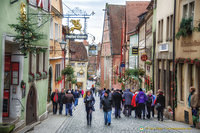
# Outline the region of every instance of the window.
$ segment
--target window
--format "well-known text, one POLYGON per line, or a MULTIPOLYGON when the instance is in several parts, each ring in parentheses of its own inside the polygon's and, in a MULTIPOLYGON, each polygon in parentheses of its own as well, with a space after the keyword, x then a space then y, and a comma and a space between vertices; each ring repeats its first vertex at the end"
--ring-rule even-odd
POLYGON ((194 2, 190 2, 192 3, 189 3, 189 17, 193 18, 194 16, 194 2))
POLYGON ((188 10, 188 4, 187 4, 183 6, 183 18, 187 18, 188 14, 187 16, 188 10))
POLYGON ((48 11, 48 8, 49 0, 44 0, 43 3, 43 9, 46 11, 48 11))
POLYGON ((160 41, 160 20, 158 23, 158 44, 160 41))
POLYGON ((29 3, 32 5, 36 6, 36 0, 29 0, 29 3))
POLYGON ((179 68, 180 72, 179 70, 180 75, 179 73, 180 77, 180 100, 183 101, 184 101, 184 77, 183 64, 180 64, 179 68))
POLYGON ((188 75, 189 75, 190 86, 191 86, 195 85, 193 83, 193 65, 191 63, 189 66, 189 71, 188 75))
POLYGON ((60 67, 61 65, 60 64, 56 64, 55 73, 55 80, 59 79, 57 78, 61 76, 61 72, 59 71, 61 71, 60 67))
POLYGON ((46 52, 43 52, 43 71, 46 71, 46 64, 45 66, 46 62, 46 52))
POLYGON ((29 73, 32 73, 32 52, 30 52, 29 55, 29 73))
POLYGON ((73 67, 75 66, 75 63, 73 63, 69 64, 73 67))
POLYGON ((55 23, 55 40, 58 40, 58 25, 59 24, 55 23))
POLYGON ((163 42, 163 18, 161 21, 161 42, 163 42))
POLYGON ((173 15, 171 15, 170 18, 170 30, 169 34, 170 32, 169 39, 172 40, 173 30, 173 15))
POLYGON ((167 19, 167 23, 166 32, 167 30, 166 37, 166 41, 169 41, 170 31, 169 33, 170 28, 169 30, 170 26, 170 19, 168 15, 167 19))
POLYGON ((53 18, 51 18, 50 23, 50 39, 53 39, 53 18))
POLYGON ((39 72, 40 61, 39 58, 40 60, 40 55, 38 54, 36 54, 36 72, 39 72))

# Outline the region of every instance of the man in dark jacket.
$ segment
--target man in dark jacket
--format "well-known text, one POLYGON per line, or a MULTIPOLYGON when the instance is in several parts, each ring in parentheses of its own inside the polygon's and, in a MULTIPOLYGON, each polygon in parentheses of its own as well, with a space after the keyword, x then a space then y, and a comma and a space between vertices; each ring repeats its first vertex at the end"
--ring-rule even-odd
POLYGON ((113 102, 115 105, 115 118, 119 118, 117 117, 121 118, 120 113, 122 101, 122 96, 119 89, 117 89, 113 94, 113 102))
POLYGON ((129 116, 128 117, 132 114, 131 113, 132 108, 131 103, 133 95, 133 93, 129 91, 131 90, 129 89, 128 89, 124 92, 123 97, 125 100, 124 112, 125 116, 129 116), (128 109, 128 114, 127 112, 128 109))
POLYGON ((78 105, 79 93, 77 90, 75 90, 74 95, 75 101, 74 106, 76 107, 78 105))
POLYGON ((103 106, 104 116, 105 121, 105 125, 109 124, 108 125, 109 127, 111 123, 111 119, 112 105, 112 98, 109 97, 109 91, 105 91, 104 96, 102 98, 101 102, 103 106))
POLYGON ((159 93, 157 97, 155 102, 156 108, 158 112, 158 122, 161 118, 161 121, 163 121, 163 113, 165 106, 165 95, 164 97, 163 92, 160 88, 158 91, 158 93, 159 93))
POLYGON ((59 101, 58 98, 58 89, 55 89, 55 93, 54 91, 51 95, 51 99, 53 104, 53 114, 57 114, 57 110, 58 102, 59 101))
POLYGON ((63 106, 62 100, 65 95, 64 89, 63 88, 59 94, 58 92, 58 96, 59 110, 59 114, 61 115, 62 114, 63 106))
POLYGON ((145 104, 147 100, 147 96, 146 95, 141 88, 140 88, 139 92, 136 97, 136 103, 138 106, 138 116, 141 120, 141 115, 143 111, 143 119, 145 119, 145 104))
POLYGON ((68 114, 68 110, 71 117, 72 115, 72 103, 74 103, 75 99, 74 101, 74 96, 72 95, 70 90, 69 89, 66 93, 66 94, 63 98, 63 104, 66 104, 66 117, 68 114))

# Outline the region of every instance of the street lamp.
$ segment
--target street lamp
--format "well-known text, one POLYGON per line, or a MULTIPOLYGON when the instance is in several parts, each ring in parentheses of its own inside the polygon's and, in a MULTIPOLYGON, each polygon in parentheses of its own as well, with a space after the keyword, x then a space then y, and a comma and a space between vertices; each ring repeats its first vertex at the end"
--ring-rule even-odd
MULTIPOLYGON (((63 56, 64 60, 64 69, 65 67, 65 58, 67 49, 66 51, 66 45, 67 43, 66 42, 62 40, 60 43, 60 46, 64 54, 63 53, 64 58, 63 56)), ((64 89, 65 87, 65 74, 64 76, 64 89)))

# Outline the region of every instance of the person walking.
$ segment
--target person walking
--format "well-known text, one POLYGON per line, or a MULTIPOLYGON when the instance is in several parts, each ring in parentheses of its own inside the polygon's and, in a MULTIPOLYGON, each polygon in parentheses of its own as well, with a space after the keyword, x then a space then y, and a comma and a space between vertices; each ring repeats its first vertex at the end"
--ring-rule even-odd
POLYGON ((55 93, 54 91, 51 95, 51 99, 53 104, 53 114, 57 114, 58 100, 58 89, 55 89, 55 93))
POLYGON ((128 89, 124 92, 123 97, 125 100, 124 106, 125 104, 124 108, 124 112, 125 116, 129 116, 127 117, 131 116, 132 107, 131 104, 133 96, 133 93, 129 91, 131 90, 129 89, 128 89), (127 112, 128 109, 128 114, 127 112))
POLYGON ((133 96, 131 104, 133 107, 135 111, 135 118, 139 117, 138 116, 138 108, 136 102, 136 97, 138 93, 137 90, 133 96))
POLYGON ((200 98, 199 98, 197 93, 195 93, 196 89, 197 88, 191 87, 190 88, 190 93, 188 99, 188 103, 190 108, 191 106, 192 113, 193 125, 191 127, 195 128, 196 126, 197 121, 198 123, 199 115, 198 116, 199 109, 198 109, 200 106, 200 98))
POLYGON ((149 90, 147 93, 147 99, 146 103, 147 111, 147 118, 150 119, 151 115, 151 111, 153 100, 153 96, 151 92, 149 90))
POLYGON ((115 118, 121 118, 120 114, 122 102, 122 96, 119 89, 117 89, 113 94, 113 102, 115 105, 114 104, 115 108, 115 118))
POLYGON ((75 108, 78 104, 79 94, 79 92, 77 90, 75 90, 74 95, 75 102, 74 103, 75 108))
POLYGON ((87 125, 91 125, 92 117, 92 113, 95 109, 94 108, 95 100, 93 96, 92 94, 91 96, 91 92, 89 89, 86 93, 86 97, 84 99, 85 107, 87 115, 86 118, 87 116, 87 125))
POLYGON ((73 94, 72 95, 70 90, 68 90, 63 98, 63 104, 67 105, 66 106, 66 112, 65 113, 67 117, 69 111, 70 116, 72 116, 72 103, 76 102, 75 101, 73 94))
POLYGON ((111 124, 111 119, 112 105, 112 100, 109 96, 109 91, 105 91, 104 96, 102 98, 101 102, 103 106, 104 115, 105 125, 106 125, 110 126, 111 124))
POLYGON ((62 115, 63 108, 63 104, 62 100, 65 95, 64 88, 60 90, 62 91, 59 93, 58 92, 58 96, 59 110, 59 114, 62 115))
POLYGON ((163 121, 163 113, 165 106, 165 97, 163 92, 160 88, 158 91, 157 99, 156 97, 155 104, 156 108, 158 112, 158 121, 161 121, 159 120, 163 121))
POLYGON ((140 120, 141 118, 142 112, 143 114, 143 119, 145 119, 145 104, 147 100, 147 96, 146 95, 140 87, 139 92, 136 97, 136 102, 138 105, 138 116, 140 120))
POLYGON ((84 94, 84 90, 82 88, 81 92, 82 98, 84 94))

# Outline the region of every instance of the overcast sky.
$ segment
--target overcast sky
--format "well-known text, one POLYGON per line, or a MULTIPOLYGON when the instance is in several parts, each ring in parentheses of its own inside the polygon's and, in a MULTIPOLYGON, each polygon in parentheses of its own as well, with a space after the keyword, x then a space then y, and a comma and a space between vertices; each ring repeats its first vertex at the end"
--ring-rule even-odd
MULTIPOLYGON (((101 42, 102 36, 103 27, 104 13, 103 9, 105 8, 105 4, 107 3, 112 4, 121 4, 125 5, 125 2, 126 0, 63 0, 64 3, 72 9, 76 8, 74 7, 79 7, 81 9, 85 11, 89 14, 93 11, 95 12, 95 15, 90 17, 90 19, 88 19, 87 27, 87 32, 95 36, 95 43, 97 43, 101 42)), ((63 10, 65 15, 69 10, 69 9, 63 5, 63 10)), ((63 25, 67 25, 67 22, 65 18, 63 21, 63 25)), ((91 37, 89 37, 89 41, 91 44, 91 37)), ((136 0, 127 0, 129 1, 134 1, 136 0)), ((142 0, 138 0, 136 1, 141 1, 142 0)), ((148 0, 147 0, 145 1, 150 1, 148 0)))

